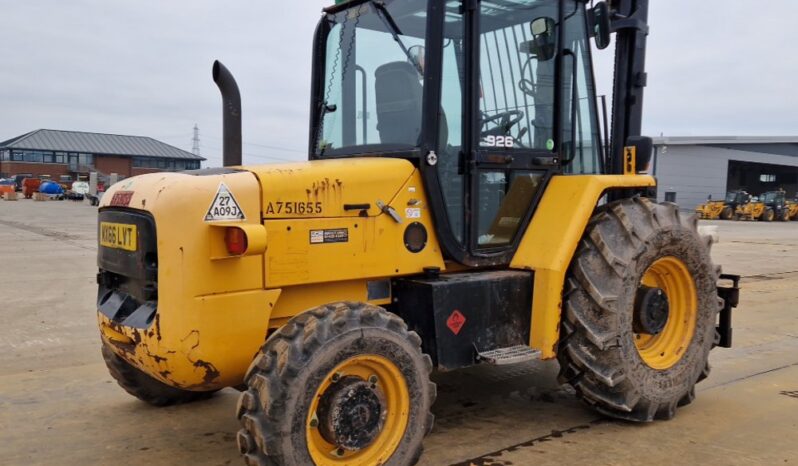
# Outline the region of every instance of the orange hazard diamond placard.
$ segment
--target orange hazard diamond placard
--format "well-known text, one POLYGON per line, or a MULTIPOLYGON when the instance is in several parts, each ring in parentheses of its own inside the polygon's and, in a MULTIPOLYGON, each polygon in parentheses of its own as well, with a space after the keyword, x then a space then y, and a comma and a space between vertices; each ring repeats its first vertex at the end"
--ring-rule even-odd
POLYGON ((466 319, 464 315, 458 310, 454 310, 448 318, 446 322, 447 327, 455 334, 453 335, 458 335, 465 323, 466 319))

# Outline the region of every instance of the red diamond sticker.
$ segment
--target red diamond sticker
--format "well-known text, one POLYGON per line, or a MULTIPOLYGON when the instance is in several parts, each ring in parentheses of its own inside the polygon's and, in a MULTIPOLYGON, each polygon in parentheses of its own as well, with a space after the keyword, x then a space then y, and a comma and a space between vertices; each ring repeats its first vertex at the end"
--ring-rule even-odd
POLYGON ((447 320, 446 324, 450 330, 455 334, 453 335, 458 335, 465 323, 466 319, 464 315, 458 310, 454 310, 447 320))

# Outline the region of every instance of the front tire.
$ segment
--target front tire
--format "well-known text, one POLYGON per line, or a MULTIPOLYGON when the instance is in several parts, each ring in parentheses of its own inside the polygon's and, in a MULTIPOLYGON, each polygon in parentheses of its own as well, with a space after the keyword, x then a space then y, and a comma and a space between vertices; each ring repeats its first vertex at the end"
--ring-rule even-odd
POLYGON ((767 208, 763 213, 760 218, 763 221, 768 222, 772 222, 775 218, 775 213, 773 209, 771 208, 767 208))
POLYGON ((210 398, 216 391, 206 392, 197 392, 179 389, 165 384, 151 377, 133 366, 115 354, 107 345, 103 343, 101 351, 105 362, 111 375, 123 389, 131 395, 153 406, 161 407, 198 401, 210 398))
POLYGON ((677 407, 691 402, 695 396, 694 385, 709 374, 708 356, 715 340, 715 323, 719 305, 716 288, 717 272, 708 254, 712 239, 698 236, 695 217, 689 219, 681 216, 674 204, 655 204, 643 197, 611 203, 594 217, 571 264, 567 280, 564 301, 564 312, 558 356, 561 368, 560 380, 573 386, 579 397, 600 412, 611 417, 640 422, 673 418, 677 407), (659 333, 636 333, 635 308, 640 289, 662 289, 669 301, 668 319, 659 333))
POLYGON ((269 338, 250 367, 245 380, 248 388, 240 397, 237 412, 242 428, 237 435, 239 448, 248 465, 361 465, 380 464, 401 466, 417 463, 422 451, 422 440, 431 429, 433 420, 430 408, 435 398, 435 385, 428 379, 432 369, 431 359, 421 351, 421 341, 417 334, 408 330, 403 319, 378 307, 360 303, 337 303, 313 309, 295 317, 269 338), (358 392, 357 400, 351 396, 358 392))

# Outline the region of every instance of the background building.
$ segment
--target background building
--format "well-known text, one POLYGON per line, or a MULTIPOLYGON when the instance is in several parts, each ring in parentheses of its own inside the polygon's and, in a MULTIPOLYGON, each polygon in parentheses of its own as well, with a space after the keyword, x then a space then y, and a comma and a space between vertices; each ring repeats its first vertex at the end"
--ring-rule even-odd
POLYGON ((666 138, 655 138, 655 151, 652 170, 659 182, 659 201, 675 201, 684 209, 693 209, 710 195, 717 200, 724 199, 726 191, 743 189, 754 195, 783 188, 791 199, 798 190, 798 137, 671 137, 666 138))
POLYGON ((35 176, 49 175, 53 180, 66 179, 76 180, 80 176, 85 176, 92 172, 97 172, 102 179, 115 172, 122 178, 152 172, 198 169, 204 158, 148 137, 130 136, 41 129, 7 140, 0 143, 0 177, 18 174, 31 174, 35 176))

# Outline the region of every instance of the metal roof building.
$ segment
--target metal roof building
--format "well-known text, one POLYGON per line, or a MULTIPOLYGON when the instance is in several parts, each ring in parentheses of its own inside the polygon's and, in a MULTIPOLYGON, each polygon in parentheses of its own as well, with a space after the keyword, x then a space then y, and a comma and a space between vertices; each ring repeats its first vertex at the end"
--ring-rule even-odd
POLYGON ((74 177, 94 171, 104 174, 116 173, 123 177, 157 171, 169 171, 199 168, 204 158, 148 137, 40 129, 0 142, 0 174, 9 175, 20 173, 66 177, 74 177))
POLYGON ((651 169, 659 183, 659 200, 676 201, 683 209, 692 209, 710 196, 714 199, 724 199, 727 191, 742 189, 753 195, 759 195, 765 192, 783 189, 791 199, 798 191, 798 137, 663 137, 654 139, 655 151, 651 169))

